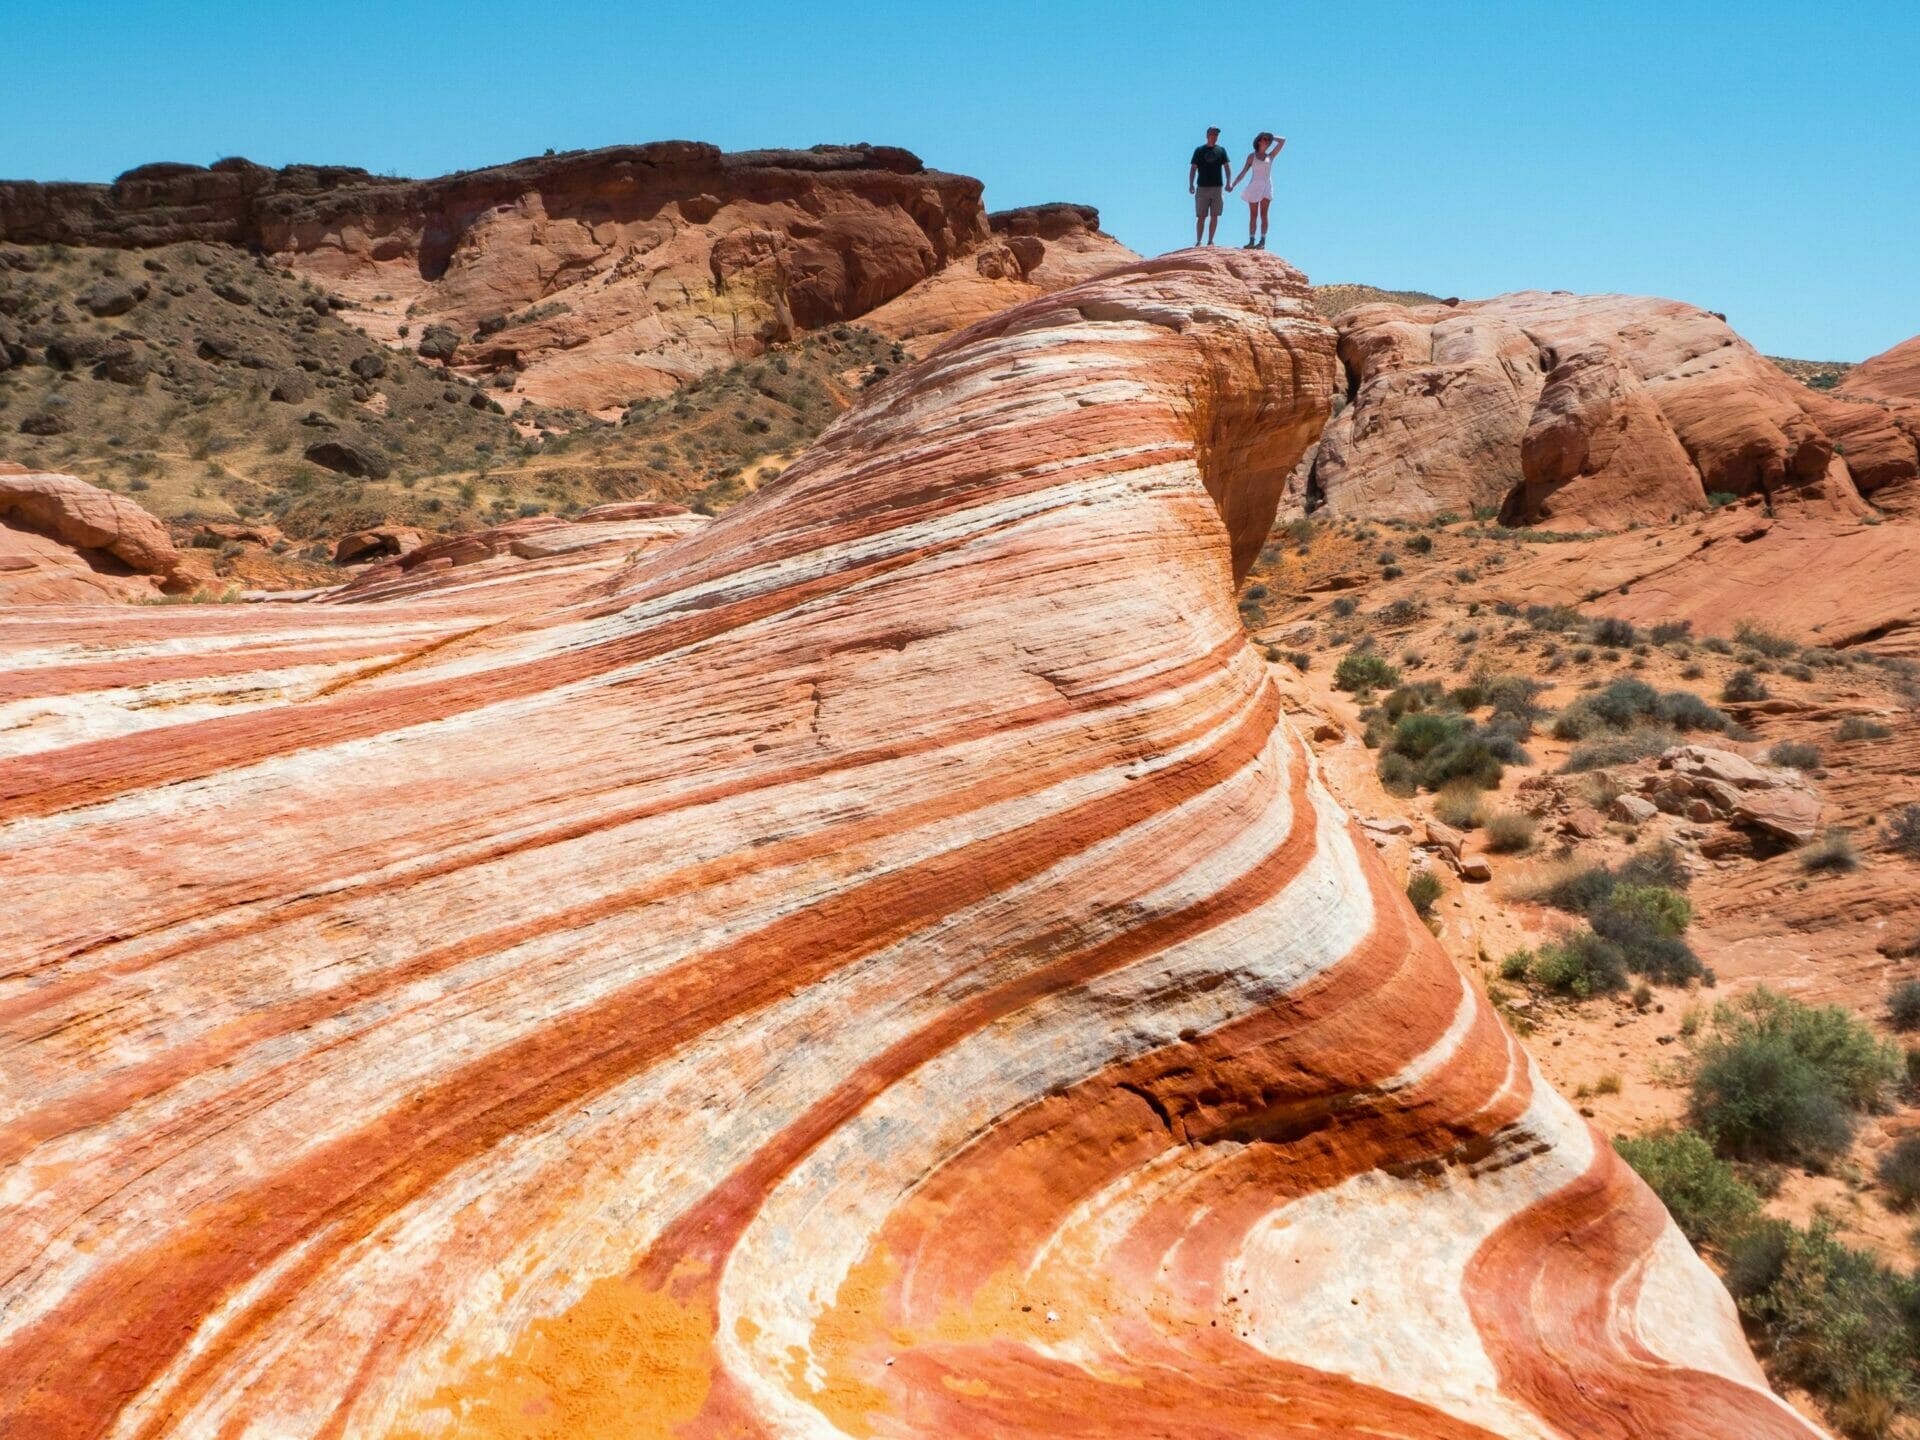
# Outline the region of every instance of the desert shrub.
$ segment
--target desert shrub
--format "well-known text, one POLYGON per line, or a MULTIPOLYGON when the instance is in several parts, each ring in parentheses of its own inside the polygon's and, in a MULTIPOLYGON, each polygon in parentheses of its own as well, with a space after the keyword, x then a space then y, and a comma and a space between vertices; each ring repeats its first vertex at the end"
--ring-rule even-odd
POLYGON ((1588 921, 1594 932, 1617 949, 1627 970, 1665 984, 1678 984, 1703 976, 1706 970, 1688 944, 1680 937, 1691 918, 1691 908, 1684 896, 1663 886, 1618 884, 1606 898, 1588 912, 1588 921))
POLYGON ((1358 603, 1356 598, 1349 596, 1342 596, 1333 600, 1331 608, 1333 614, 1339 618, 1349 618, 1356 612, 1358 603))
POLYGON ((1631 623, 1616 618, 1606 617, 1595 621, 1589 633, 1590 640, 1596 645, 1611 648, 1627 648, 1638 642, 1638 633, 1631 623))
POLYGON ((1661 645, 1686 641, 1691 638, 1692 622, 1687 620, 1658 623, 1651 627, 1649 634, 1652 643, 1661 645))
POLYGON ((1334 672, 1334 682, 1337 688, 1354 692, 1394 686, 1398 682, 1399 672, 1382 657, 1367 651, 1353 651, 1342 657, 1334 672))
POLYGON ((1736 642, 1772 659, 1790 658, 1798 654, 1801 648, 1800 644, 1789 637, 1748 620, 1736 622, 1734 638, 1736 642))
POLYGON ((1818 769, 1822 760, 1822 753, 1817 746, 1801 742, 1781 741, 1771 746, 1767 753, 1767 760, 1773 765, 1806 770, 1818 769))
POLYGON ((1609 735, 1577 745, 1569 753, 1563 767, 1569 774, 1629 763, 1658 755, 1679 743, 1679 737, 1675 732, 1658 727, 1647 727, 1618 735, 1609 735))
POLYGON ((1743 667, 1733 671, 1723 686, 1720 698, 1726 702, 1749 702, 1767 699, 1770 693, 1752 668, 1743 667))
POLYGON ((1590 930, 1581 929, 1541 946, 1530 968, 1529 977, 1544 989, 1578 998, 1624 988, 1627 982, 1625 958, 1615 946, 1590 930))
POLYGON ((1834 826, 1827 829, 1820 838, 1801 848, 1797 855, 1801 867, 1811 873, 1841 873, 1853 871, 1859 867, 1860 861, 1849 832, 1845 827, 1834 826))
POLYGON ((1810 681, 1814 678, 1812 668, 1802 663, 1790 662, 1781 665, 1781 672, 1790 678, 1804 682, 1810 681))
POLYGON ((1387 564, 1382 566, 1380 573, 1383 580, 1389 581, 1401 578, 1405 572, 1398 564, 1387 564))
POLYGON ((1835 733, 1835 738, 1842 742, 1888 738, 1892 733, 1889 727, 1863 717, 1850 716, 1842 720, 1835 733))
POLYGON ((1416 553, 1424 555, 1430 553, 1433 547, 1433 542, 1431 536, 1426 534, 1415 534, 1406 541, 1407 548, 1416 553))
POLYGON ((1852 1140, 1858 1112, 1877 1107, 1902 1070, 1900 1052, 1837 1006, 1811 1007, 1762 987, 1715 1008, 1712 1029, 1697 1042, 1690 1104, 1693 1121, 1722 1154, 1737 1158, 1823 1164, 1843 1152, 1852 1140))
POLYGON ((1533 726, 1543 719, 1546 712, 1538 703, 1539 696, 1549 688, 1544 682, 1527 676, 1503 674, 1484 678, 1477 683, 1486 704, 1490 706, 1495 716, 1509 719, 1523 727, 1522 735, 1530 733, 1533 726))
POLYGON ((1880 1160, 1876 1173, 1882 1185, 1888 1190, 1890 1199, 1896 1208, 1909 1209, 1920 1199, 1920 1135, 1907 1135, 1900 1140, 1880 1160))
POLYGON ((1910 858, 1920 858, 1920 803, 1908 803, 1895 810, 1888 820, 1886 833, 1889 844, 1900 853, 1910 858))
POLYGON ((1920 1028, 1920 981, 1906 980, 1895 986, 1889 994, 1888 1001, 1889 1022, 1896 1031, 1905 1032, 1920 1028))
POLYGON ((1581 622, 1581 617, 1576 609, 1563 605, 1549 606, 1534 604, 1526 607, 1524 615, 1529 626, 1538 631, 1564 632, 1577 627, 1581 622))
POLYGON ((1522 812, 1500 812, 1487 817, 1484 823, 1488 848, 1496 853, 1515 853, 1527 851, 1534 842, 1536 824, 1533 817, 1522 812))
POLYGON ((1760 1215, 1760 1197, 1754 1189, 1739 1179, 1732 1166, 1715 1156, 1709 1143, 1694 1131, 1677 1129, 1614 1140, 1615 1149, 1654 1191, 1688 1239, 1695 1244, 1725 1249, 1760 1215))
POLYGON ((1390 794, 1403 798, 1409 797, 1417 793, 1419 787, 1418 772, 1412 761, 1392 751, 1382 753, 1377 765, 1377 773, 1383 787, 1390 794))
POLYGON ((1500 978, 1513 981, 1525 980, 1535 959, 1534 952, 1524 948, 1510 953, 1502 959, 1499 969, 1500 978))
POLYGON ((1487 815, 1483 791, 1469 783, 1454 782, 1443 788, 1435 798, 1434 813, 1442 822, 1460 829, 1472 829, 1487 822, 1487 815))
POLYGON ((1744 1315, 1763 1332, 1775 1375, 1826 1401, 1838 1426, 1852 1437, 1888 1436, 1898 1414, 1913 1404, 1916 1363, 1920 1361, 1914 1318, 1920 1309, 1914 1281, 1891 1270, 1869 1254, 1841 1244, 1824 1219, 1803 1230, 1785 1221, 1768 1219, 1751 1223, 1728 1247, 1726 1283, 1744 1315))
POLYGON ((1659 721, 1679 732, 1700 731, 1725 731, 1731 723, 1725 713, 1712 706, 1699 696, 1687 691, 1668 691, 1660 696, 1657 711, 1659 721))
POLYGON ((1422 869, 1414 872, 1407 881, 1406 892, 1417 913, 1424 917, 1431 915, 1435 904, 1443 892, 1443 885, 1437 873, 1429 869, 1422 869))

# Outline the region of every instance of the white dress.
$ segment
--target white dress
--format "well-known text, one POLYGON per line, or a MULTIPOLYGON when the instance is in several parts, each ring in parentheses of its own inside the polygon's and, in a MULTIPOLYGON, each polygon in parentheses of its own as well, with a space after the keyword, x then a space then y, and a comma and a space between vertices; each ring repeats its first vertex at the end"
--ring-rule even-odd
POLYGON ((1270 154, 1265 158, 1251 157, 1247 179, 1243 188, 1243 199, 1251 204, 1272 198, 1271 173, 1274 157, 1270 154))

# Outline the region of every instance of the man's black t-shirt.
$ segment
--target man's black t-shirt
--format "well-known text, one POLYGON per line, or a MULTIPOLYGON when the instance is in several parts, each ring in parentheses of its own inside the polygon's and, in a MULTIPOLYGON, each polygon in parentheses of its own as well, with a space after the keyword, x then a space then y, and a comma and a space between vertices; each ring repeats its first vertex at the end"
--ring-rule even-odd
POLYGON ((1190 164, 1198 168, 1196 184, 1200 187, 1219 187, 1224 185, 1224 173, 1230 162, 1227 151, 1219 145, 1202 145, 1194 150, 1190 164))

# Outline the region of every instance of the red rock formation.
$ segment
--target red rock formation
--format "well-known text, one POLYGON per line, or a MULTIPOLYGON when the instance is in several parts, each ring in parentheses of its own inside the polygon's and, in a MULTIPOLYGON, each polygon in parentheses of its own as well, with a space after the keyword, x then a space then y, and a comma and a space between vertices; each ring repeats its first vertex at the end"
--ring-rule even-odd
POLYGON ((1916 336, 1855 366, 1844 377, 1839 387, 1839 394, 1860 399, 1902 400, 1920 402, 1920 336, 1916 336))
POLYGON ((865 317, 863 322, 886 336, 925 344, 938 342, 1013 305, 1085 281, 1140 257, 1098 229, 1098 212, 1088 205, 1051 204, 991 213, 988 218, 994 238, 976 253, 945 268, 865 317))
POLYGON ((1920 466, 1914 435, 1889 423, 1883 411, 1822 395, 1789 378, 1736 335, 1719 316, 1676 302, 1635 297, 1525 292, 1482 301, 1414 306, 1375 303, 1349 310, 1337 320, 1352 402, 1327 429, 1303 497, 1345 513, 1423 518, 1496 509, 1511 523, 1547 523, 1563 530, 1662 520, 1706 507, 1710 491, 1810 502, 1839 515, 1863 514, 1859 493, 1913 488, 1920 466))
POLYGON ((0 998, 7 1038, 0 1401, 39 1440, 106 1435, 1250 1436, 1811 1437, 1759 1380, 1729 1301, 1642 1185, 1539 1077, 1473 983, 1453 968, 1320 783, 1237 619, 1233 583, 1266 535, 1281 482, 1328 414, 1335 359, 1297 271, 1263 253, 1185 251, 1019 307, 880 386, 771 487, 586 593, 531 605, 515 577, 363 608, 225 607, 93 631, 0 618, 10 694, 54 718, 0 732, 0 860, 10 876, 0 998), (187 672, 237 692, 219 714, 159 714, 140 697, 187 672))
POLYGON ((176 165, 143 166, 107 186, 0 183, 0 240, 139 246, 193 239, 248 246, 356 301, 368 333, 479 373, 514 375, 517 395, 609 413, 719 365, 756 354, 774 337, 863 316, 947 268, 978 278, 1010 278, 1029 289, 971 313, 977 319, 1026 296, 1084 278, 1086 252, 1132 258, 1105 236, 1090 242, 1098 216, 1080 206, 1052 206, 1016 213, 997 237, 980 205, 980 181, 927 169, 908 151, 868 145, 724 154, 711 145, 677 141, 568 153, 421 181, 377 177, 349 168, 298 166, 276 171, 231 159, 208 169, 176 165))
POLYGON ((85 603, 158 594, 157 583, 173 575, 180 556, 161 522, 134 502, 69 475, 31 471, 17 464, 0 461, 0 603, 85 603))

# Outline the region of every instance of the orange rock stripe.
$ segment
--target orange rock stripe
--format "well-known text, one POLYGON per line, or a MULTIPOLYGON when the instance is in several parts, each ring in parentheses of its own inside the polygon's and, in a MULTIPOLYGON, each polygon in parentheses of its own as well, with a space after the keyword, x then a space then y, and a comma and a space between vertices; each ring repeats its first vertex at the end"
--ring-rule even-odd
POLYGON ((1277 698, 1264 686, 1260 700, 1231 732, 1204 751, 1115 796, 1090 801, 873 881, 745 938, 721 954, 700 956, 477 1063, 418 1095, 404 1113, 388 1114, 295 1167, 192 1215, 192 1241, 172 1253, 131 1256, 92 1276, 45 1318, 0 1344, 0 1371, 28 1377, 21 1412, 47 1440, 103 1435, 121 1406, 159 1373, 230 1289, 322 1226, 327 1234, 242 1317, 230 1322, 193 1365, 182 1387, 190 1394, 211 1383, 235 1346, 348 1245, 466 1162, 520 1129, 629 1077, 690 1037, 762 1005, 948 913, 1020 882, 1079 851, 1211 788, 1259 753, 1277 717, 1277 698))

